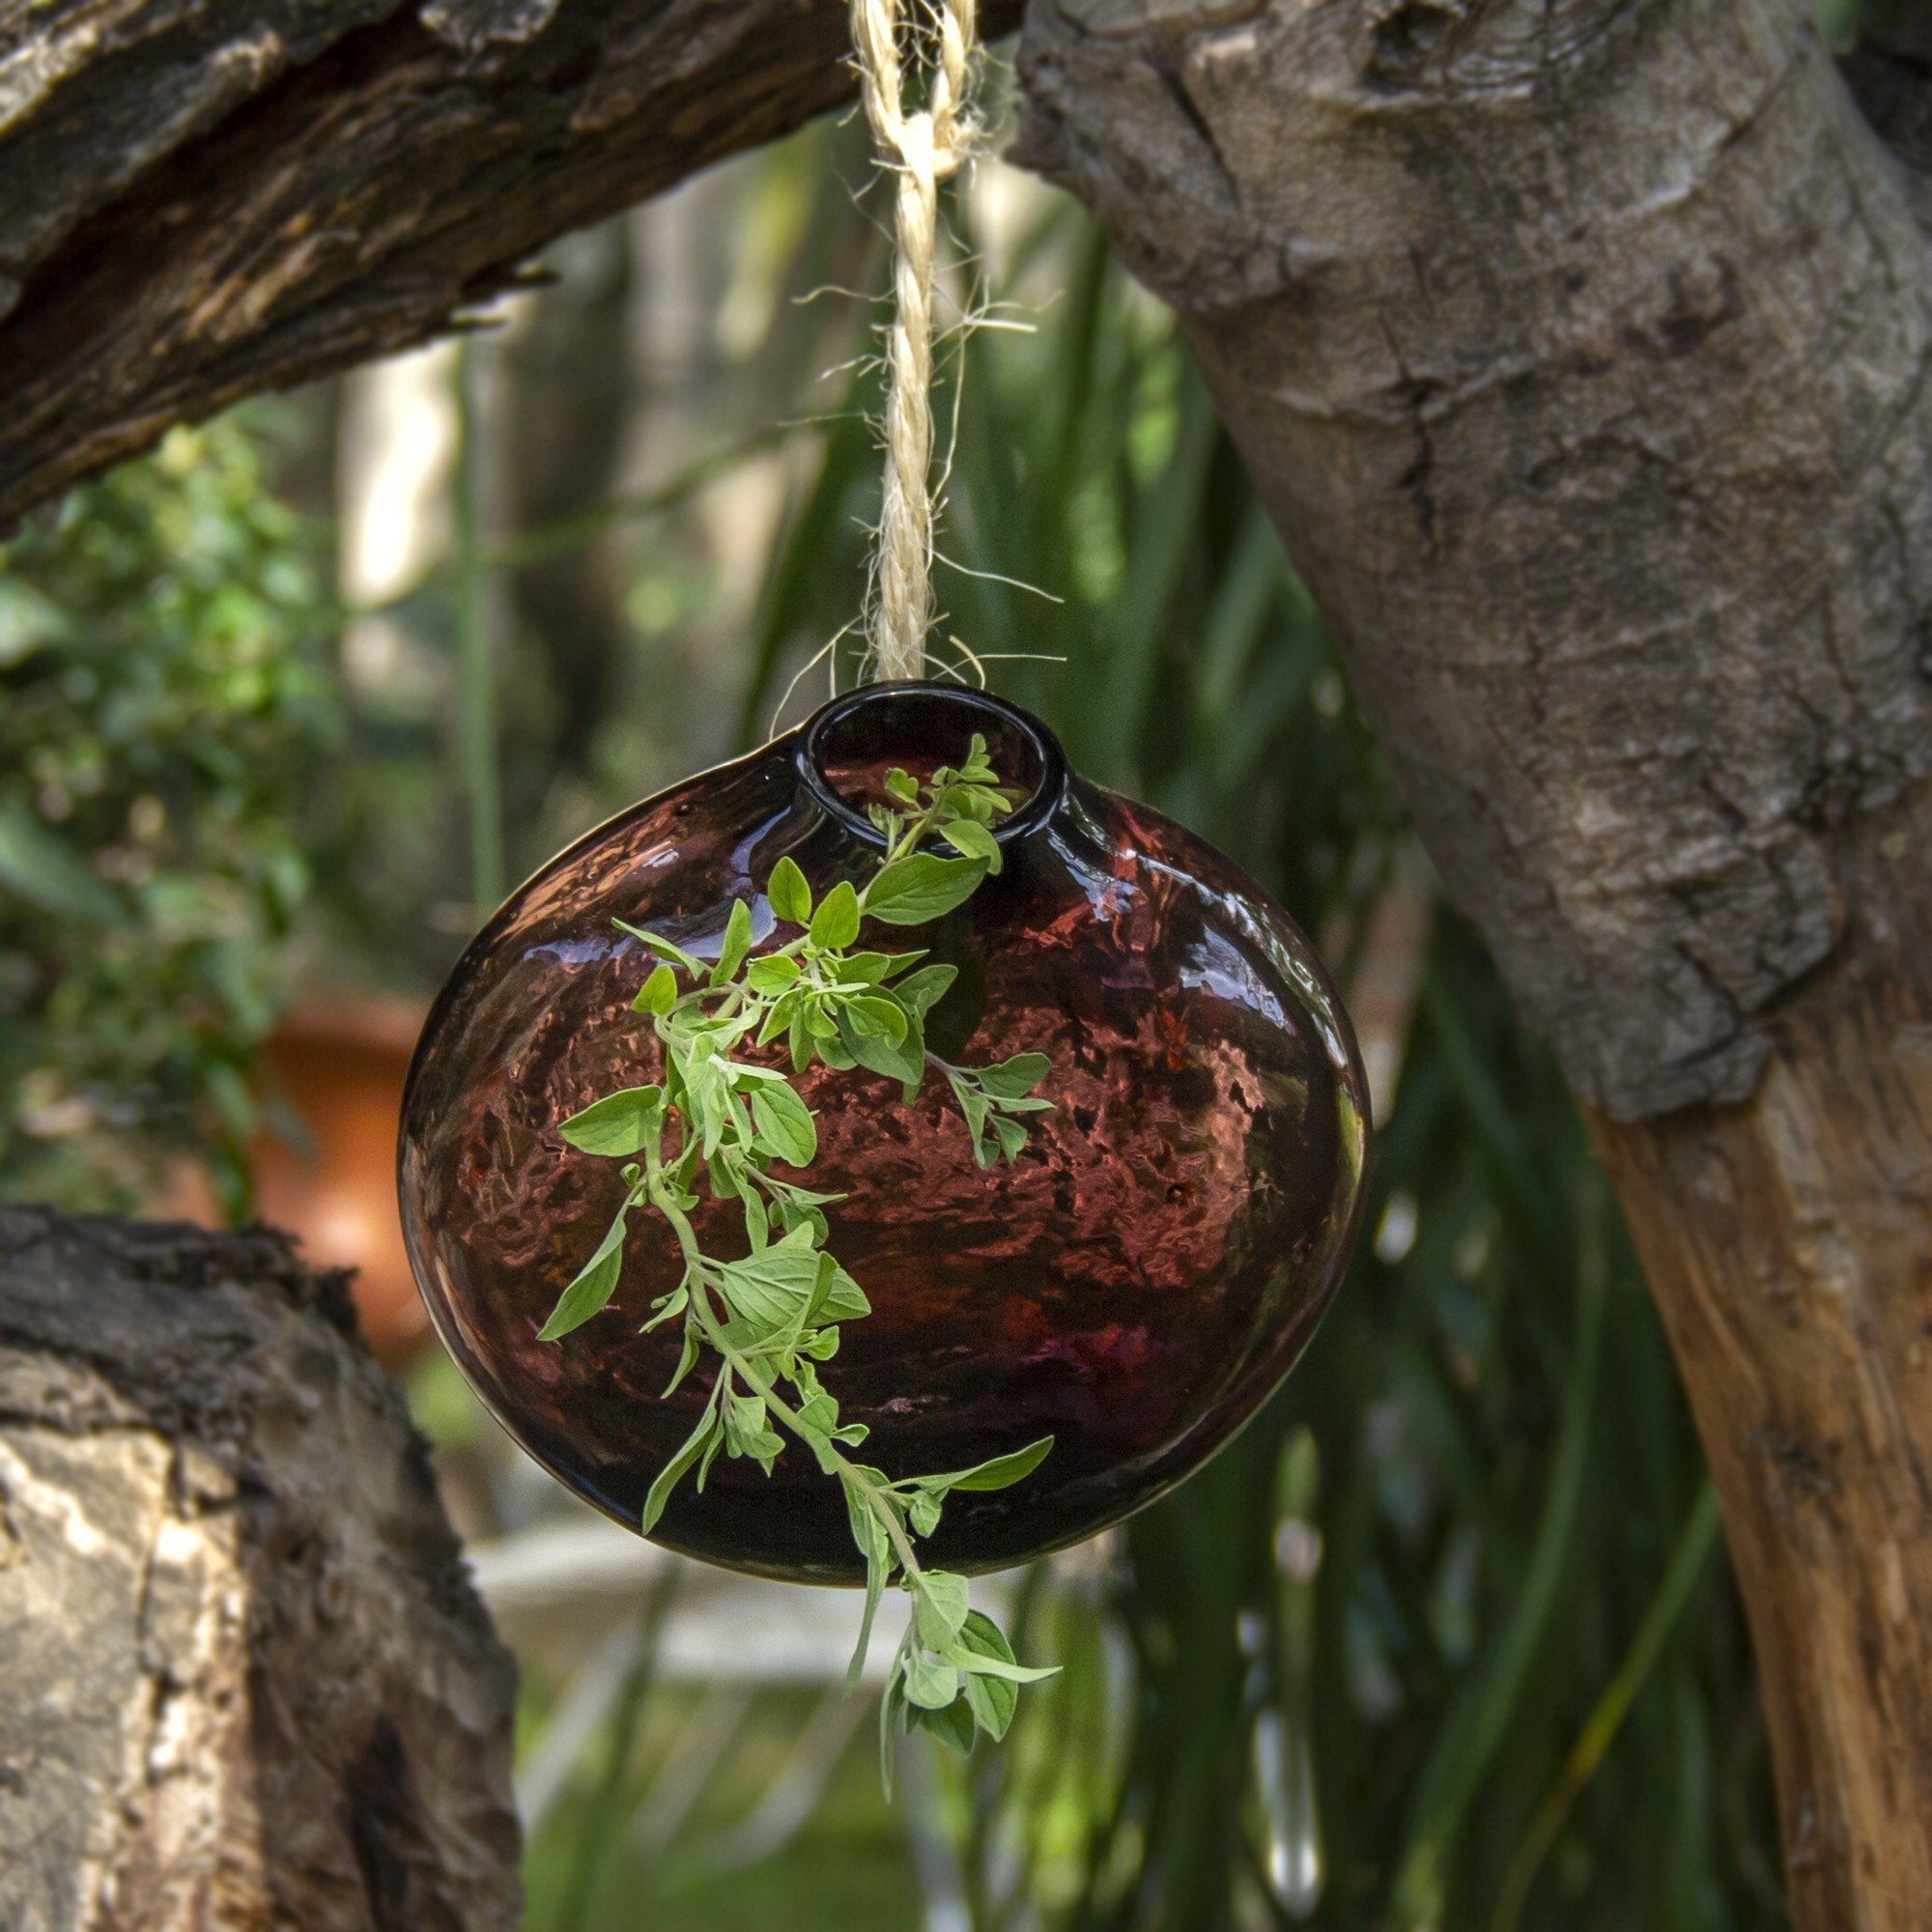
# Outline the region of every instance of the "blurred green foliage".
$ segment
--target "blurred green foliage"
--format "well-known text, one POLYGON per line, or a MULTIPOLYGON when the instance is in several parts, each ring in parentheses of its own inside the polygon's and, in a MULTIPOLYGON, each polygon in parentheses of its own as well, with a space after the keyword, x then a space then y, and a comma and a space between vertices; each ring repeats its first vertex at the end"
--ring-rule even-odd
POLYGON ((325 667, 326 620, 308 545, 296 519, 265 490, 259 432, 243 417, 172 433, 154 455, 72 495, 0 549, 0 1185, 16 1194, 127 1208, 152 1194, 172 1159, 200 1155, 231 1210, 245 1201, 244 1149, 256 1117, 246 1072, 283 995, 282 949, 309 881, 297 826, 307 776, 334 735, 337 705, 325 667))

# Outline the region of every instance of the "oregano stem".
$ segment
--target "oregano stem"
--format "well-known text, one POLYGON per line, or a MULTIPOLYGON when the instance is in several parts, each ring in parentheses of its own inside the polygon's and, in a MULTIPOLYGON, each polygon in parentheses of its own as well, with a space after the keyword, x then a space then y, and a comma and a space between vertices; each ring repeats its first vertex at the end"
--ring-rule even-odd
MULTIPOLYGON (((672 1227, 684 1256, 694 1290, 690 1305, 706 1339, 732 1370, 753 1391, 799 1440, 814 1447, 813 1437, 795 1409, 777 1392, 774 1382, 730 1342, 709 1300, 712 1285, 710 1264, 699 1249, 690 1220, 664 1183, 661 1162, 653 1155, 647 1167, 646 1196, 672 1227)), ((834 1463, 839 1480, 864 1495, 867 1507, 883 1525, 911 1585, 918 1588, 923 1572, 910 1540, 880 1485, 874 1483, 833 1443, 823 1444, 825 1456, 834 1463)))
POLYGON ((923 954, 864 949, 861 925, 924 926, 960 904, 1002 861, 991 828, 1011 807, 976 733, 962 766, 937 768, 923 783, 896 767, 882 781, 891 804, 870 808, 883 846, 866 885, 842 878, 819 900, 794 860, 781 857, 764 885, 772 913, 801 928, 792 940, 753 952, 751 904, 735 902, 711 965, 659 935, 624 925, 661 954, 633 1005, 650 1015, 666 1060, 661 1083, 620 1088, 560 1123, 562 1138, 582 1151, 628 1159, 626 1197, 603 1240, 562 1294, 542 1334, 554 1340, 599 1313, 618 1289, 628 1214, 647 1203, 671 1230, 684 1264, 678 1287, 656 1299, 642 1333, 683 1316, 683 1351, 668 1395, 708 1351, 716 1369, 696 1428, 657 1473, 639 1520, 648 1535, 680 1481, 696 1465, 699 1482, 720 1449, 770 1468, 795 1437, 841 1487, 867 1573, 867 1605, 853 1669, 862 1665, 879 1596, 896 1577, 920 1611, 887 1676, 881 1736, 923 1724, 963 1749, 960 1727, 1004 1736, 1016 1685, 1050 1673, 1021 1668, 995 1624, 970 1609, 964 1577, 922 1566, 913 1540, 934 1535, 951 1492, 1003 1489, 1025 1478, 1053 1445, 1050 1435, 965 1469, 893 1479, 841 1452, 867 1438, 867 1425, 839 1423, 838 1402, 815 1369, 838 1350, 839 1323, 870 1313, 865 1291, 828 1250, 823 1208, 838 1198, 771 1173, 772 1164, 808 1168, 818 1151, 814 1110, 783 1071, 733 1054, 755 1030, 758 1047, 785 1037, 794 1076, 812 1065, 887 1074, 912 1097, 934 1063, 946 1073, 980 1167, 1016 1158, 1027 1140, 1022 1117, 1053 1106, 1033 1092, 1049 1067, 1045 1055, 1026 1053, 972 1069, 925 1052, 924 1017, 957 976, 945 962, 909 971, 923 954), (690 1214, 707 1179, 713 1200, 739 1202, 750 1252, 728 1261, 705 1255, 690 1214), (922 855, 921 846, 937 834, 960 856, 922 855))

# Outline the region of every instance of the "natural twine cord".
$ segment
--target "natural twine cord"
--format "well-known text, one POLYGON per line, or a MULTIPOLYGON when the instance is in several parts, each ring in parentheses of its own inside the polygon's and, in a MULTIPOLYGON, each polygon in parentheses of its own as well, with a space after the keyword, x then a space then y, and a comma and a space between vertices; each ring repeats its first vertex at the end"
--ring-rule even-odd
POLYGON ((931 391, 938 185, 970 156, 974 132, 966 103, 979 0, 938 0, 932 14, 935 51, 928 107, 907 114, 898 40, 904 0, 850 0, 850 16, 866 111, 881 155, 897 175, 895 219, 894 316, 888 337, 884 484, 869 612, 872 668, 886 679, 915 679, 923 674, 931 620, 934 508, 930 486, 933 440, 931 391))

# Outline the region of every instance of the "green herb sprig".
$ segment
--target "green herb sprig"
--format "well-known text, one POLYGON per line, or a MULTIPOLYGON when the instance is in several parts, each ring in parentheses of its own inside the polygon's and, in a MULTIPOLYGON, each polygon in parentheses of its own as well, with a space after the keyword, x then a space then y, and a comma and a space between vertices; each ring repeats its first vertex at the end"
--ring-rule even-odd
POLYGON ((541 1337, 559 1339, 604 1308, 616 1289, 630 1214, 654 1209, 675 1234, 685 1265, 677 1287, 654 1302, 642 1333, 680 1321, 683 1348, 667 1397, 709 1355, 716 1370, 698 1424, 652 1483, 639 1525, 649 1534, 680 1480, 695 1470, 698 1491, 718 1454, 752 1459, 768 1473, 794 1437, 843 1491, 853 1538, 867 1566, 865 1607, 847 1682, 857 1683, 884 1590, 895 1580, 913 1599, 908 1630, 889 1673, 881 1708, 881 1766, 890 1791, 894 1736, 922 1727, 964 1752, 979 1731, 1005 1736, 1022 1685, 1053 1673, 1020 1665, 997 1626, 970 1607, 964 1577, 921 1566, 914 1543, 936 1531, 949 1493, 1004 1489, 1027 1477, 1053 1446, 1050 1435, 968 1469, 897 1479, 851 1458, 868 1432, 843 1420, 817 1369, 837 1353, 841 1324, 871 1312, 865 1291, 826 1249, 825 1208, 843 1197, 815 1191, 777 1170, 809 1168, 818 1150, 815 1117, 784 1073, 733 1056, 745 1047, 785 1042, 792 1070, 863 1067, 899 1081, 908 1105, 936 1066, 956 1097, 979 1165, 1015 1159, 1026 1140, 1025 1115, 1052 1107, 1034 1093, 1050 1063, 1035 1052, 973 1069, 949 1064, 925 1048, 924 1019, 952 986, 956 971, 919 952, 859 950, 862 924, 920 925, 957 908, 1003 861, 993 828, 1011 807, 977 734, 963 765, 936 770, 924 784, 895 768, 868 813, 884 838, 884 857, 863 888, 841 880, 818 900, 793 859, 781 858, 764 888, 773 914, 799 930, 775 949, 753 953, 750 903, 733 902, 716 961, 708 964, 661 935, 616 922, 660 956, 635 1000, 664 1047, 664 1081, 610 1094, 561 1123, 562 1138, 585 1152, 623 1159, 627 1192, 608 1232, 555 1305, 541 1337), (691 1217, 705 1188, 742 1209, 749 1252, 729 1261, 703 1252, 691 1217))

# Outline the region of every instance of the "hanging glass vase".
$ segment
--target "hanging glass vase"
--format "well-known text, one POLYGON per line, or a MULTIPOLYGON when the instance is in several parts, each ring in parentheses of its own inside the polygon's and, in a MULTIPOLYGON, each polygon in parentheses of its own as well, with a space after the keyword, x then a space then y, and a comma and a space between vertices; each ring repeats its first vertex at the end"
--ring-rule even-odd
MULTIPOLYGON (((403 1218, 412 1264, 440 1336, 479 1396, 516 1440, 575 1492, 629 1526, 705 1401, 705 1371, 664 1399, 681 1347, 674 1329, 639 1334, 647 1311, 680 1277, 678 1244, 661 1219, 634 1216, 617 1290, 605 1311, 559 1342, 538 1334, 624 1190, 615 1164, 568 1146, 558 1123, 611 1090, 658 1078, 657 1044, 631 1007, 656 958, 613 921, 651 929, 700 959, 716 958, 734 900, 751 901, 754 950, 781 929, 762 889, 784 856, 821 893, 876 866, 882 837, 865 810, 893 766, 921 777, 963 757, 975 732, 1020 802, 996 829, 1004 863, 954 913, 897 936, 958 973, 926 1020, 926 1048, 942 1063, 1045 1054, 1041 1111, 1012 1162, 983 1167, 939 1072, 906 1104, 895 1080, 814 1065, 794 1083, 818 1121, 810 1186, 834 1194, 827 1244, 872 1303, 820 1372, 845 1421, 868 1426, 866 1459, 889 1474, 964 1467, 1051 1435, 1052 1455, 1012 1488, 953 1494, 929 1548, 932 1563, 969 1572, 1016 1563, 1094 1533, 1179 1483, 1247 1421, 1298 1357, 1337 1285, 1359 1224, 1368 1125, 1365 1081, 1350 1023, 1312 947, 1284 912, 1230 862, 1166 817, 1071 775, 1051 732, 1019 708, 983 693, 925 683, 863 686, 760 750, 640 803, 579 841, 514 894, 468 949, 433 1009, 410 1074, 399 1151, 403 1218)), ((742 1570, 797 1580, 850 1584, 864 1577, 839 1487, 799 1453, 764 1473, 754 1461, 719 1461, 702 1492, 684 1483, 653 1532, 668 1547, 742 1570)), ((706 1201, 693 1212, 707 1252, 743 1253, 746 1236, 730 1204, 706 1201)))

